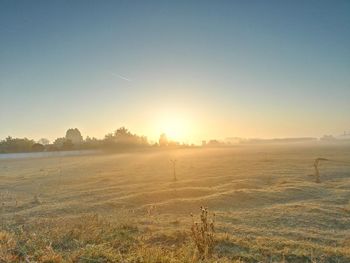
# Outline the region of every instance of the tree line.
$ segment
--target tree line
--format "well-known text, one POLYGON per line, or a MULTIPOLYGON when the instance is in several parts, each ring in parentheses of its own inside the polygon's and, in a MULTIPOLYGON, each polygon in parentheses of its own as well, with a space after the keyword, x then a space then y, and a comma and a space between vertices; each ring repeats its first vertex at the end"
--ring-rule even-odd
POLYGON ((104 149, 119 150, 137 148, 155 147, 159 146, 161 147, 180 146, 180 143, 169 140, 165 134, 161 134, 158 143, 150 143, 146 137, 131 133, 127 128, 122 127, 111 133, 107 134, 103 139, 92 138, 88 136, 84 139, 79 129, 75 128, 68 129, 65 136, 58 138, 51 142, 47 139, 43 138, 37 141, 26 138, 14 138, 10 136, 0 141, 0 153, 9 153, 32 152, 55 151, 84 150, 104 149))

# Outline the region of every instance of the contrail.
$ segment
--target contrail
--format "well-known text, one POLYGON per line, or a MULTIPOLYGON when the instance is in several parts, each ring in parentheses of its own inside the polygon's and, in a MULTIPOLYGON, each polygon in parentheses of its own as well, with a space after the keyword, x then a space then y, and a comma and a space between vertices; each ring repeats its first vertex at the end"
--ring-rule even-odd
POLYGON ((118 74, 112 72, 111 74, 114 76, 126 81, 131 82, 132 80, 128 78, 118 74))

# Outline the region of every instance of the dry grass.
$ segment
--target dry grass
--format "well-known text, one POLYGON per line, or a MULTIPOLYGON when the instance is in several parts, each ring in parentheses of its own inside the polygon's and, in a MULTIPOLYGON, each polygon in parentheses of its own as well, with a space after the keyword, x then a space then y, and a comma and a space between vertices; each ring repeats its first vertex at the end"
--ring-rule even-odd
POLYGON ((285 147, 275 146, 240 147, 227 149, 158 151, 133 154, 104 155, 14 160, 0 160, 0 196, 1 200, 0 229, 0 262, 205 262, 350 262, 350 168, 330 164, 321 167, 322 182, 318 184, 305 175, 313 172, 312 162, 318 155, 333 159, 350 159, 350 148, 334 146, 297 146, 285 147), (210 248, 212 256, 202 261, 197 244, 191 238, 191 212, 195 213, 202 204, 215 213, 215 245, 210 248), (177 181, 173 181, 173 170, 169 159, 179 160, 176 166, 177 181))

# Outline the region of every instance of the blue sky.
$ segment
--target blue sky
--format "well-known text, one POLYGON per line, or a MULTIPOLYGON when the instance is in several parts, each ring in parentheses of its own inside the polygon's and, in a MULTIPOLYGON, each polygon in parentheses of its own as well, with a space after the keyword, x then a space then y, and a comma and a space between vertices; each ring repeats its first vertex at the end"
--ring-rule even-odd
POLYGON ((232 136, 257 137, 320 136, 326 133, 338 134, 350 128, 350 1, 14 1, 0 0, 0 138, 10 135, 21 137, 25 136, 34 138, 47 137, 51 139, 64 135, 65 130, 71 127, 79 127, 85 135, 101 137, 121 126, 126 126, 133 131, 155 139, 163 131, 171 132, 170 123, 177 123, 179 139, 191 141, 232 136))

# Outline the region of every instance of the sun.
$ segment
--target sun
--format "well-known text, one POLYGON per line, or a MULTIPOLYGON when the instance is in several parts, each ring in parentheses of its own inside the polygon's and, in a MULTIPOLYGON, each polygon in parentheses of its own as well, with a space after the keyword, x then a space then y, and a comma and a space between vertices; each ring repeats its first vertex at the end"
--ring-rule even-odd
POLYGON ((180 142, 184 142, 188 140, 189 130, 189 125, 188 121, 184 118, 180 116, 168 115, 170 116, 164 116, 158 121, 158 125, 159 130, 161 133, 165 133, 168 138, 168 139, 180 142))

